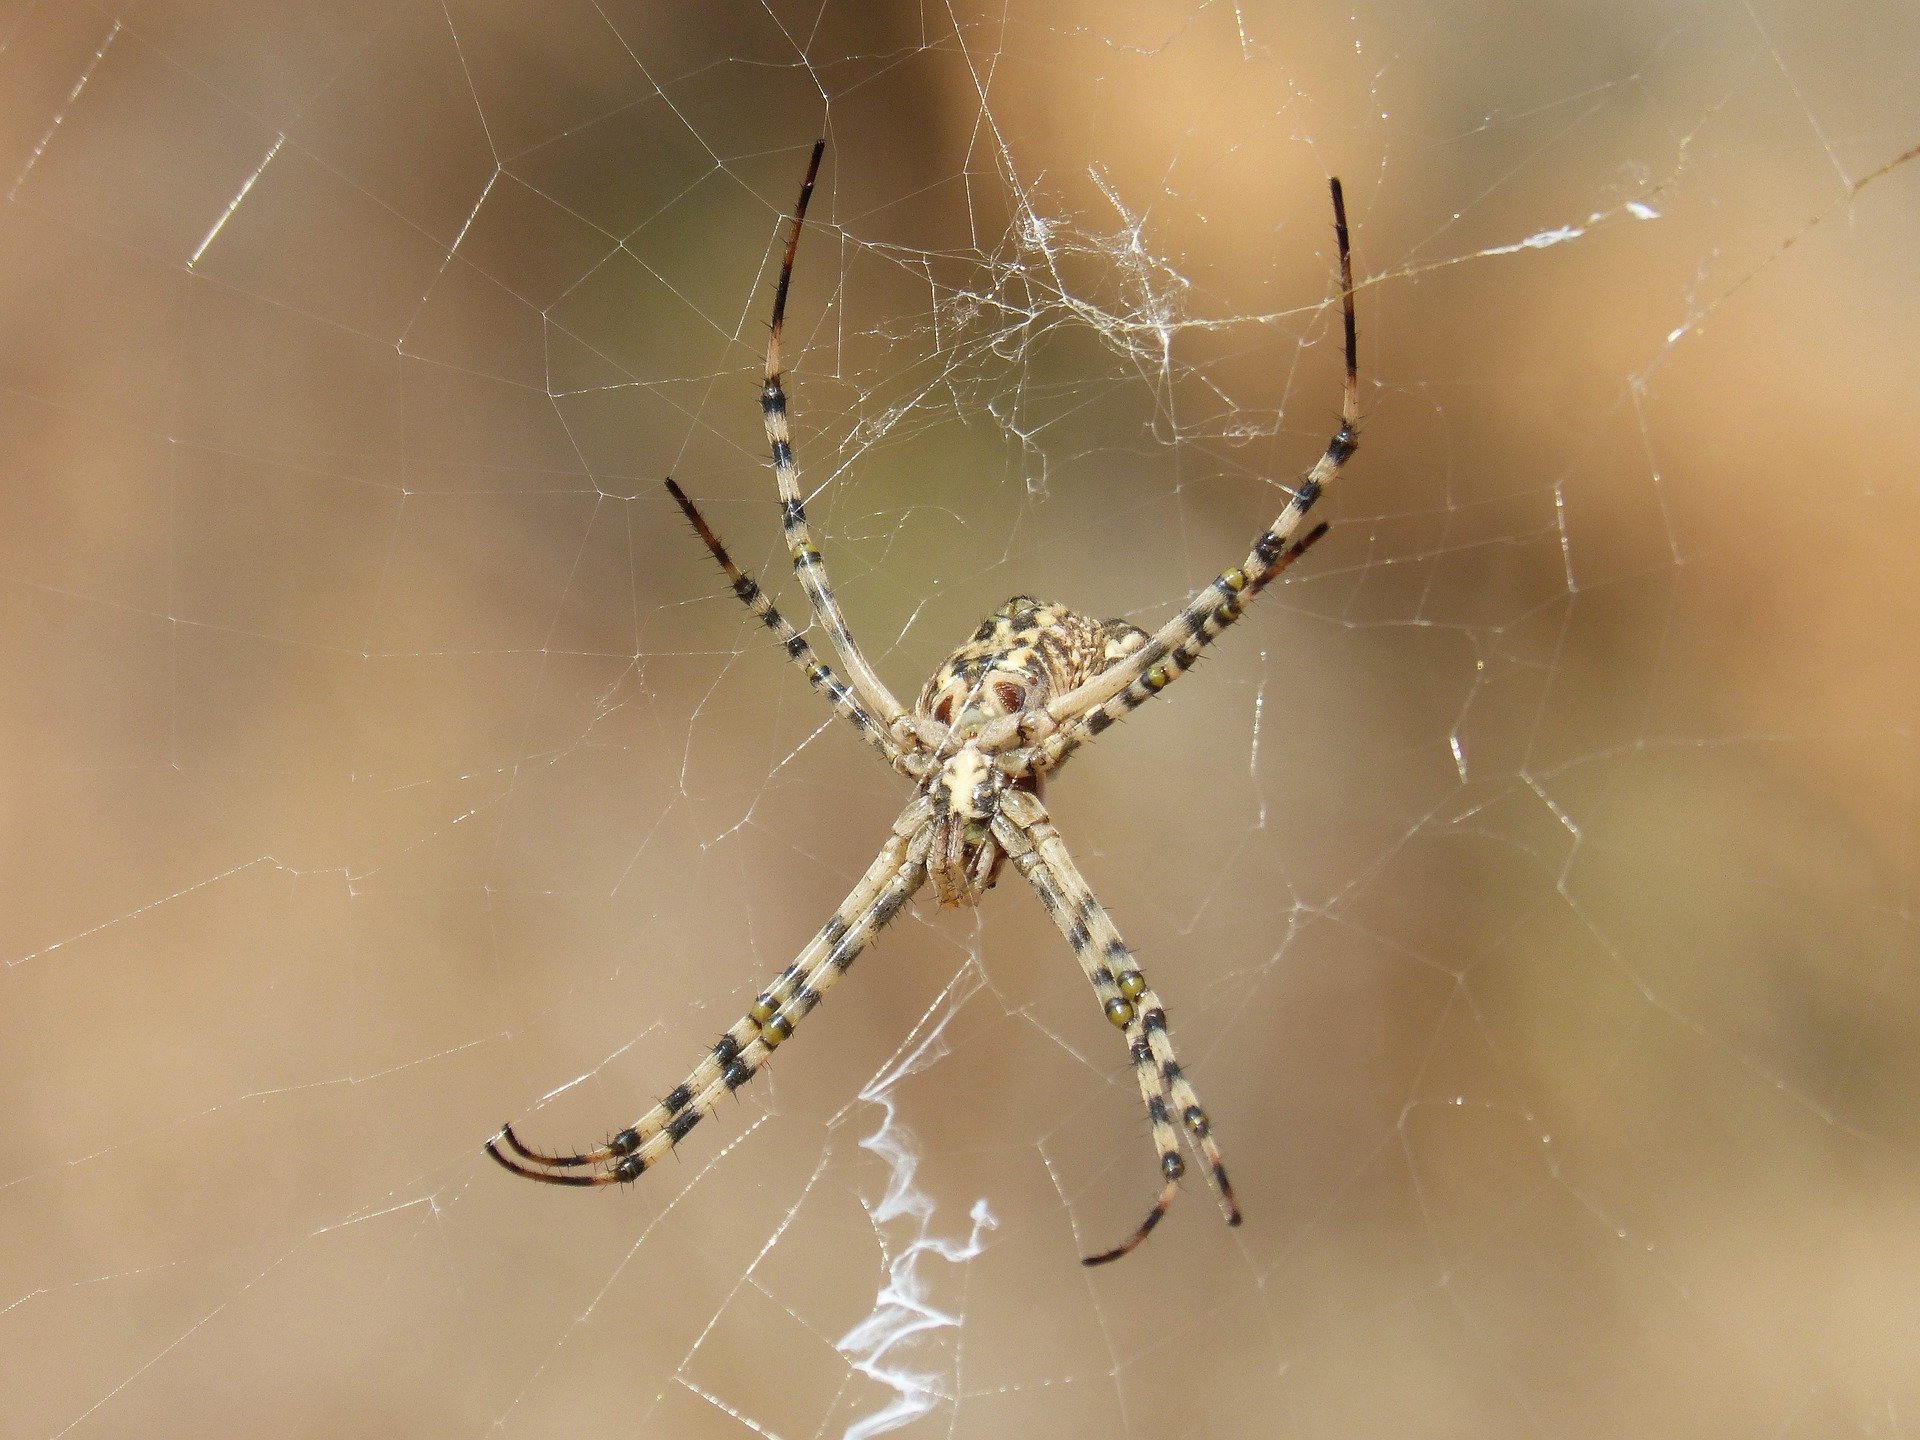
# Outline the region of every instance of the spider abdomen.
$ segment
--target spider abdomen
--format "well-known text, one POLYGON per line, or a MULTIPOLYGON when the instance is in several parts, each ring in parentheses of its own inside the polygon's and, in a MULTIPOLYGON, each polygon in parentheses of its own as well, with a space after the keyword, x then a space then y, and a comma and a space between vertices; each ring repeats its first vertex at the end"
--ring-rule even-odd
POLYGON ((1139 648, 1148 639, 1143 631, 1123 620, 1096 620, 1060 605, 1017 594, 980 625, 968 642, 953 652, 925 685, 916 706, 917 713, 953 730, 957 738, 966 738, 994 719, 1041 710, 1052 698, 1072 690, 1139 648))

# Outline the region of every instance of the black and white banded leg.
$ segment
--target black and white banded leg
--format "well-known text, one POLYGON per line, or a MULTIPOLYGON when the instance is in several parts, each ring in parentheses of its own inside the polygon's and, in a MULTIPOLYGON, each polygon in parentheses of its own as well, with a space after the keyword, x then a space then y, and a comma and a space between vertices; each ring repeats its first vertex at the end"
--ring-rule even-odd
POLYGON ((920 798, 903 813, 892 836, 861 881, 797 957, 777 977, 676 1088, 602 1148, 575 1154, 548 1154, 524 1145, 508 1123, 485 1148, 496 1161, 518 1175, 556 1185, 591 1186, 632 1182, 683 1139, 722 1098, 750 1082, 770 1055, 818 1004, 878 931, 886 927, 924 882, 931 832, 926 823, 931 804, 920 798))
POLYGON ((920 770, 901 763, 903 753, 885 725, 877 720, 861 701, 817 655, 802 635, 787 621, 751 575, 740 569, 691 499, 670 477, 664 484, 726 576, 736 597, 772 632, 787 657, 802 670, 811 686, 825 698, 833 710, 851 723, 861 737, 904 773, 919 774, 920 770))
POLYGON ((1040 745, 1035 763, 1043 767, 1060 762, 1072 749, 1179 678, 1201 650, 1240 617, 1247 603, 1319 539, 1322 529, 1294 540, 1303 521, 1329 484, 1358 448, 1358 363, 1349 232, 1341 186, 1335 178, 1330 183, 1336 224, 1345 347, 1343 402, 1339 426, 1320 457, 1271 526, 1257 538, 1246 559, 1197 591, 1183 608, 1128 657, 1047 703, 1046 714, 1060 728, 1040 745))
POLYGON ((1083 1259, 1090 1267, 1122 1258, 1143 1242, 1169 1210, 1186 1169, 1181 1150, 1181 1131, 1206 1165, 1229 1225, 1240 1225, 1241 1215, 1209 1120, 1177 1059, 1163 1006, 1107 912, 1080 873, 1037 796, 1023 793, 1006 798, 996 833, 1062 933, 1091 984, 1108 1020, 1124 1033, 1148 1116, 1163 1178, 1162 1191, 1135 1232, 1118 1246, 1083 1259))
POLYGON ((832 588, 823 556, 811 538, 792 450, 787 398, 783 387, 782 344, 786 303, 800 236, 825 146, 823 139, 814 146, 803 187, 794 211, 778 280, 769 337, 761 401, 766 433, 771 451, 781 505, 782 524, 794 570, 820 623, 826 628, 854 691, 868 712, 890 727, 906 712, 866 660, 845 619, 832 588))

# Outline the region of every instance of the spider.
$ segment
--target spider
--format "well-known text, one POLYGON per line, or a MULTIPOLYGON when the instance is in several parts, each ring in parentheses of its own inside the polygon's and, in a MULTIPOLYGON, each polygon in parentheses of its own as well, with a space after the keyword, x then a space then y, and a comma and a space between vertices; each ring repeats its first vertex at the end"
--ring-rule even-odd
POLYGON ((1137 1248, 1168 1212, 1185 1170, 1180 1131, 1206 1166, 1229 1225, 1242 1219, 1208 1118, 1176 1056, 1164 1006, 1072 858, 1042 803, 1043 779, 1085 744, 1179 678, 1260 592, 1326 532, 1324 524, 1294 539, 1311 506, 1357 448, 1357 351, 1348 229, 1340 181, 1331 181, 1345 337, 1345 381, 1340 423, 1322 455, 1245 559, 1198 590, 1172 619, 1151 635, 1121 620, 1094 620, 1060 605, 1017 594, 983 623, 927 681, 911 710, 902 706, 867 662, 840 608, 805 516, 791 444, 781 351, 784 314, 798 243, 826 142, 816 142, 790 225, 774 298, 761 403, 793 569, 847 676, 844 682, 734 561, 691 500, 668 478, 668 491, 746 605, 829 703, 916 790, 869 870, 815 936, 671 1092, 600 1148, 576 1154, 546 1154, 523 1143, 509 1123, 485 1147, 495 1160, 517 1175, 554 1185, 595 1186, 632 1182, 674 1148, 728 1094, 746 1086, 871 941, 928 881, 942 907, 975 906, 1010 859, 1064 935, 1109 1021, 1124 1034, 1150 1124, 1164 1184, 1144 1219, 1123 1243, 1082 1260, 1088 1266, 1114 1261, 1137 1248))

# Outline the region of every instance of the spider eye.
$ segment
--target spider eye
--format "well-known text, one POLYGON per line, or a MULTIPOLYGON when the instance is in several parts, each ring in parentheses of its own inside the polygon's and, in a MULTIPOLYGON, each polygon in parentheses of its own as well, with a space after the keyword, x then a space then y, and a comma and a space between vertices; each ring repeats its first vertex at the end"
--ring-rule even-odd
POLYGON ((1025 690, 1015 683, 1002 681, 994 685, 994 691, 1005 713, 1017 713, 1023 706, 1025 699, 1025 690))
POLYGON ((953 701, 953 697, 949 695, 942 698, 934 708, 933 715, 936 722, 944 726, 951 724, 953 701))

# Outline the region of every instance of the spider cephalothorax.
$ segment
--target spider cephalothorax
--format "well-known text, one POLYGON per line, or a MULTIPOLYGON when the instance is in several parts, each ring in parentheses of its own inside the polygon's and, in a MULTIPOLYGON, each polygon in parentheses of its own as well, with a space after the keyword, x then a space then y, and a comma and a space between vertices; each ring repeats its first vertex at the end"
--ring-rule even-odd
POLYGON ((1014 785, 1031 785, 1031 781, 1012 781, 975 739, 966 741, 924 784, 923 793, 931 803, 928 875, 941 906, 972 906, 996 882, 1003 854, 992 833, 993 821, 999 816, 1003 794, 1014 785))
POLYGON ((667 488, 727 576, 737 597, 761 620, 828 703, 887 763, 915 784, 915 792, 865 876, 813 938, 672 1091, 601 1148, 574 1154, 547 1154, 526 1146, 508 1125, 485 1148, 515 1174, 554 1185, 593 1186, 632 1182, 670 1151, 728 1094, 747 1084, 873 938, 929 880, 943 905, 974 905, 1010 859, 1065 937, 1107 1019, 1124 1034, 1164 1179, 1159 1197, 1129 1239, 1084 1261, 1096 1265, 1130 1253, 1167 1213, 1185 1170, 1181 1137, 1205 1163, 1230 1224, 1241 1221, 1211 1124, 1175 1054, 1164 1007, 1055 829, 1040 795, 1044 777, 1120 718, 1178 679, 1259 593, 1324 533, 1324 525, 1298 536, 1305 515, 1357 446, 1358 385, 1351 266, 1342 188, 1332 180, 1346 358, 1342 421, 1320 458, 1242 563, 1221 572, 1152 635, 1120 620, 1099 621, 1021 594, 1012 598, 933 674, 911 710, 901 705, 869 664, 847 625, 808 527, 792 453, 780 354, 784 311, 799 236, 824 147, 818 143, 796 207, 776 290, 761 402, 793 570, 846 675, 843 681, 730 557, 695 506, 670 479, 667 488))

